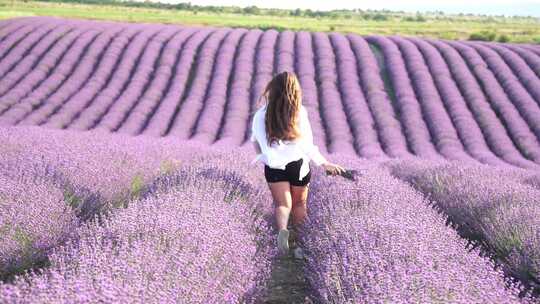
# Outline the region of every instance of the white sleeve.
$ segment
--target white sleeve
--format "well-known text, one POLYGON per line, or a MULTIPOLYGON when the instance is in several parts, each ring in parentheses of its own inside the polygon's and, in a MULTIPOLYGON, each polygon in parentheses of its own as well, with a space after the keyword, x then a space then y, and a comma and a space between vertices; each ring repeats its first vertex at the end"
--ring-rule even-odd
POLYGON ((309 120, 308 114, 306 109, 302 105, 300 112, 300 128, 303 136, 303 140, 301 146, 306 154, 307 154, 309 158, 313 160, 318 167, 328 161, 324 157, 320 152, 318 147, 313 142, 313 136, 311 126, 309 120))
POLYGON ((253 130, 253 127, 252 129, 250 139, 250 141, 255 142, 256 142, 256 139, 255 134, 253 130))
MULTIPOLYGON (((250 141, 255 142, 257 142, 256 133, 257 135, 258 126, 259 122, 258 121, 257 114, 256 112, 252 120, 251 131, 250 141)), ((260 154, 259 152, 256 157, 251 161, 250 165, 252 165, 259 161, 264 161, 262 160, 264 156, 261 150, 260 154)), ((261 149, 263 149, 262 146, 261 149)))
POLYGON ((255 113, 255 115, 253 117, 251 127, 251 132, 250 141, 255 142, 257 141, 255 134, 256 134, 256 116, 257 113, 255 113))

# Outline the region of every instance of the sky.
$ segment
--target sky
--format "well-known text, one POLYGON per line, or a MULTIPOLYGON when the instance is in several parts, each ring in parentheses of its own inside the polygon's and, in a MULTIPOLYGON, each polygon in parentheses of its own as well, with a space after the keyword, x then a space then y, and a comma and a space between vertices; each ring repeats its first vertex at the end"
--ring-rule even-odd
POLYGON ((348 9, 358 8, 363 9, 387 9, 395 11, 420 12, 439 10, 449 14, 466 13, 494 15, 503 15, 510 16, 515 15, 540 17, 540 0, 406 0, 379 0, 375 1, 327 0, 324 1, 314 0, 244 0, 152 0, 156 2, 172 3, 189 2, 194 5, 204 5, 227 6, 233 5, 243 7, 253 5, 263 8, 276 8, 293 9, 297 8, 317 10, 348 9))

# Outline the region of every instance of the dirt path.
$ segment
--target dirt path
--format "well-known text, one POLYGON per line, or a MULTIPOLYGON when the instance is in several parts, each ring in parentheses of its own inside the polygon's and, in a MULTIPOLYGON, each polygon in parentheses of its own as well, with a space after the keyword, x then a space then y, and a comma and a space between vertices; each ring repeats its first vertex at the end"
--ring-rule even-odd
POLYGON ((303 267, 305 261, 293 258, 292 253, 288 256, 277 258, 273 261, 271 278, 268 284, 268 292, 263 299, 262 303, 269 304, 302 303, 312 303, 306 295, 307 289, 307 283, 304 276, 303 267))
POLYGON ((281 304, 290 303, 294 304, 301 303, 313 303, 307 295, 308 285, 304 273, 304 269, 305 259, 295 259, 294 257, 292 248, 296 248, 297 234, 292 230, 291 224, 290 220, 288 228, 291 233, 289 241, 291 249, 288 255, 275 258, 272 262, 272 268, 271 277, 267 286, 267 292, 263 298, 261 303, 270 304, 281 304))

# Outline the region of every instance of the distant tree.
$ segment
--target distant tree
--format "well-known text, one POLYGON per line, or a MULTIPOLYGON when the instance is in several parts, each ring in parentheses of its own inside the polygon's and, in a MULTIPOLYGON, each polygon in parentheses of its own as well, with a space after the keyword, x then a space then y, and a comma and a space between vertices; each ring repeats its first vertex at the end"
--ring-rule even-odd
POLYGON ((492 41, 495 39, 496 35, 495 33, 487 31, 482 31, 473 33, 469 36, 469 40, 486 41, 492 41))
POLYGON ((329 12, 325 11, 321 11, 317 10, 314 14, 315 16, 320 17, 327 17, 331 14, 329 12))
POLYGON ((190 10, 191 8, 191 3, 189 2, 187 3, 180 3, 173 5, 173 8, 180 10, 190 10))
POLYGON ((278 16, 282 15, 282 12, 280 10, 276 9, 269 9, 266 13, 269 15, 274 16, 278 16))
POLYGON ((256 27, 262 30, 266 30, 273 29, 279 32, 283 32, 283 31, 287 30, 287 28, 282 26, 278 26, 272 25, 271 26, 265 25, 257 25, 256 27))
POLYGON ((335 12, 330 12, 329 17, 333 19, 337 19, 341 16, 338 15, 340 14, 335 12))
POLYGON ((260 9, 256 6, 248 6, 243 9, 243 13, 246 14, 259 15, 260 13, 260 9))
POLYGON ((425 22, 426 20, 426 18, 422 16, 423 15, 417 13, 415 20, 415 21, 420 22, 425 22))
POLYGON ((384 21, 388 20, 388 17, 386 15, 379 13, 375 14, 372 18, 373 20, 378 21, 384 21))
POLYGON ((209 6, 207 6, 206 9, 207 11, 214 12, 219 12, 223 10, 223 7, 209 6))
POLYGON ((302 16, 302 10, 299 8, 298 8, 294 10, 292 14, 294 16, 302 16))
POLYGON ((506 43, 510 41, 510 39, 507 35, 503 34, 499 36, 497 40, 497 41, 502 43, 506 43))

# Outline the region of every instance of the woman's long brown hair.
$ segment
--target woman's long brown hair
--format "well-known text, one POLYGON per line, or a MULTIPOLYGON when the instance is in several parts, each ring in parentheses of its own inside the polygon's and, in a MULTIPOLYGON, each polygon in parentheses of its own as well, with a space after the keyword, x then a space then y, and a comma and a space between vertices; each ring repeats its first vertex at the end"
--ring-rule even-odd
POLYGON ((278 141, 278 139, 291 141, 300 138, 301 134, 298 125, 299 112, 302 96, 299 82, 295 74, 290 72, 285 71, 274 76, 265 88, 261 96, 266 98, 266 104, 267 106, 265 118, 265 125, 268 144, 270 146, 274 141, 278 141))

